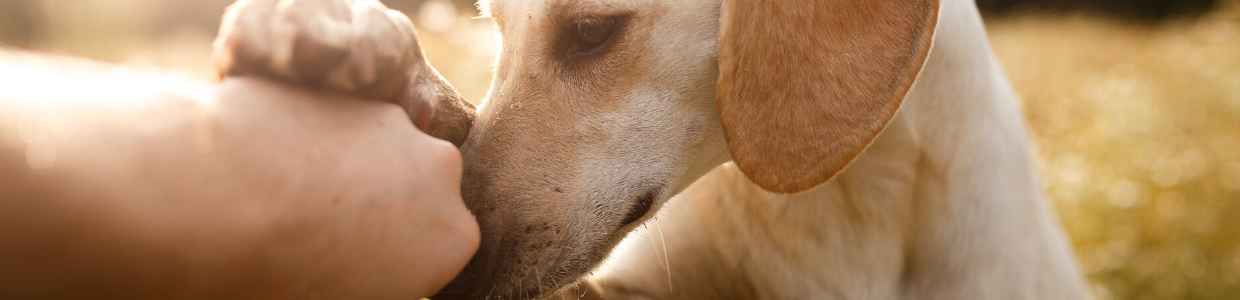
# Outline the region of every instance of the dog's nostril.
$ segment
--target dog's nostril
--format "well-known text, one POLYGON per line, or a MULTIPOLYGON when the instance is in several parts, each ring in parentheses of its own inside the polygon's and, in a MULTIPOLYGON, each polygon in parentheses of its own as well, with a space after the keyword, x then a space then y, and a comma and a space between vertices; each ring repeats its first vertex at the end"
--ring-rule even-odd
POLYGON ((654 201, 655 195, 655 191, 649 191, 637 199, 637 200, 625 216, 622 222, 622 226, 627 226, 638 220, 643 216, 648 213, 654 201))

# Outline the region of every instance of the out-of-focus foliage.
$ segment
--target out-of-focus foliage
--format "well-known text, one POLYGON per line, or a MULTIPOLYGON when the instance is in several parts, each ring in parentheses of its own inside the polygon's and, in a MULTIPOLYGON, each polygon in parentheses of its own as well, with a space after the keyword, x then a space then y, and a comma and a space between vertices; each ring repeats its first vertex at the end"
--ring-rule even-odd
POLYGON ((0 45, 86 57, 106 61, 200 70, 205 73, 209 64, 205 57, 209 56, 211 42, 225 6, 233 1, 226 0, 178 1, 160 0, 0 0, 0 45))
POLYGON ((1227 0, 1213 0, 975 0, 983 13, 990 15, 1003 15, 1027 13, 1063 13, 1077 11, 1113 17, 1122 17, 1132 20, 1150 22, 1170 18, 1194 17, 1209 11, 1218 4, 1227 0))
POLYGON ((1240 296, 1240 1, 1234 1, 1194 21, 1165 21, 1157 25, 1142 25, 1077 16, 1020 16, 988 20, 992 45, 1022 98, 1038 152, 1041 177, 1099 299, 1235 299, 1240 296))
MULTIPOLYGON (((993 47, 1022 99, 1037 150, 1041 178, 1099 299, 1235 299, 1240 293, 1240 0, 1213 0, 1214 10, 1190 17, 1138 22, 1078 15, 1014 13, 988 19, 993 47)), ((210 78, 208 56, 220 13, 231 0, 0 0, 0 44, 124 63, 195 70, 210 78)), ((383 1, 412 16, 429 60, 468 98, 476 102, 486 94, 497 37, 489 20, 471 18, 477 14, 466 0, 383 1)))
MULTIPOLYGON (((135 65, 193 70, 204 78, 213 78, 208 57, 224 8, 235 0, 0 0, 0 47, 10 47, 84 57, 97 60, 135 65)), ((491 71, 489 63, 495 51, 494 30, 490 20, 472 18, 477 15, 470 0, 384 0, 388 6, 404 11, 413 18, 430 62, 469 99, 476 102, 484 95, 491 71)))

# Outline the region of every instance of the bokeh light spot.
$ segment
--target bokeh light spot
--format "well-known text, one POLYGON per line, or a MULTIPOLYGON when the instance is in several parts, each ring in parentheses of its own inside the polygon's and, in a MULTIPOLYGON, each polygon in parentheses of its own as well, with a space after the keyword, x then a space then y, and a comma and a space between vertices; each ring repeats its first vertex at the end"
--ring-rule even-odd
POLYGON ((57 150, 53 143, 49 139, 32 143, 27 143, 25 153, 27 161, 29 167, 37 170, 41 170, 49 168, 53 166, 57 159, 57 150))

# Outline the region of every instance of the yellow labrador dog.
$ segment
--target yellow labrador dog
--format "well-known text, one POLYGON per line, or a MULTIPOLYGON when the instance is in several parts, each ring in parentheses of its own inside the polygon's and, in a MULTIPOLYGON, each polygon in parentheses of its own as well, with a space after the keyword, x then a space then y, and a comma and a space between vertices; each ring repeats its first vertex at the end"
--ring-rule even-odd
MULTIPOLYGON (((1067 241, 1036 182, 1024 124, 1015 95, 991 53, 976 5, 970 0, 829 0, 807 1, 721 0, 490 0, 479 4, 503 34, 490 93, 470 120, 470 108, 445 95, 439 105, 456 107, 444 123, 473 123, 460 145, 465 161, 463 196, 482 227, 482 244, 471 265, 435 299, 519 299, 543 297, 629 299, 1085 299, 1084 282, 1067 241)), ((259 57, 304 64, 278 46, 253 53, 259 57)), ((333 36, 310 21, 279 30, 333 36)), ((405 42, 339 49, 398 49, 417 44, 405 42)), ((347 90, 367 92, 363 85, 331 83, 347 90)), ((311 49, 324 41, 310 41, 286 49, 311 49)), ((302 76, 287 70, 263 73, 279 77, 302 76)))

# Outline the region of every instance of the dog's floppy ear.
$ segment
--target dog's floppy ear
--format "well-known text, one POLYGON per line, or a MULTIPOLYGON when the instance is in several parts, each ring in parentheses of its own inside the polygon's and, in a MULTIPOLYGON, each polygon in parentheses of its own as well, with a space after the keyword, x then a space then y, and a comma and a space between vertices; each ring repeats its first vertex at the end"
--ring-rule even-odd
POLYGON ((844 168, 864 150, 891 119, 920 71, 929 51, 938 16, 939 0, 726 0, 722 11, 719 50, 720 75, 717 87, 717 103, 728 146, 739 169, 758 185, 772 192, 793 193, 807 190, 827 181, 844 168))

